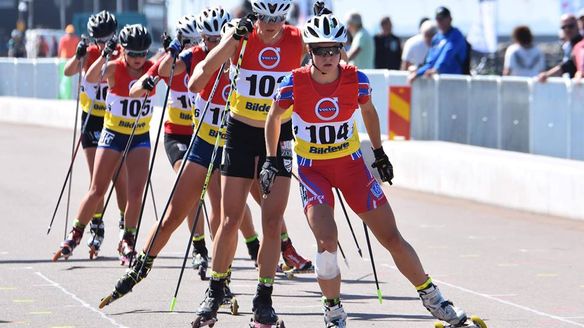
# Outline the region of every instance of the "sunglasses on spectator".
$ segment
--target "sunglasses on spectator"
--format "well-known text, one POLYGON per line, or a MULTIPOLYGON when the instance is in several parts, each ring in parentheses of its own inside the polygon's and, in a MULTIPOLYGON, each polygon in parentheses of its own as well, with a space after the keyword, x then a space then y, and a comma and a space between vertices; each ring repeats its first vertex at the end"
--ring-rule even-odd
POLYGON ((148 50, 144 50, 146 51, 126 51, 127 55, 132 58, 146 57, 148 53, 148 50))
POLYGON ((562 30, 567 29, 573 29, 577 26, 574 24, 569 24, 565 25, 562 25, 561 28, 562 30))
POLYGON ((279 16, 272 16, 260 14, 257 16, 260 21, 267 23, 278 23, 283 22, 286 20, 286 16, 285 15, 279 16))
POLYGON ((221 36, 203 36, 203 38, 206 42, 215 43, 219 43, 221 40, 221 36))
POLYGON ((311 48, 311 50, 314 55, 322 57, 333 56, 340 54, 341 48, 340 46, 334 46, 330 47, 319 47, 311 48))

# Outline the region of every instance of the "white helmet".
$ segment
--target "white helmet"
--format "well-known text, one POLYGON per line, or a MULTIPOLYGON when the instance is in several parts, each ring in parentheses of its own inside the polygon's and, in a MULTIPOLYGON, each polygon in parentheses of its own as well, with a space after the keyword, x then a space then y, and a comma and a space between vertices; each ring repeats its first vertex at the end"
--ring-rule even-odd
POLYGON ((261 15, 272 16, 285 16, 288 12, 292 5, 292 0, 252 0, 251 2, 252 8, 254 12, 261 15))
POLYGON ((240 20, 239 18, 235 18, 225 24, 223 26, 221 29, 221 37, 225 37, 226 34, 229 33, 230 30, 236 28, 240 20))
POLYGON ((347 30, 343 24, 333 14, 326 14, 328 15, 315 16, 309 19, 306 23, 303 29, 303 40, 305 44, 318 43, 324 43, 328 42, 343 43, 347 42, 347 30))
POLYGON ((227 11, 222 8, 217 7, 205 9, 197 18, 197 26, 199 33, 204 34, 208 36, 221 36, 221 30, 222 26, 231 20, 231 15, 227 11))
POLYGON ((176 31, 180 33, 183 38, 189 40, 191 44, 197 43, 199 41, 200 37, 197 27, 196 16, 194 15, 186 15, 179 19, 176 31))

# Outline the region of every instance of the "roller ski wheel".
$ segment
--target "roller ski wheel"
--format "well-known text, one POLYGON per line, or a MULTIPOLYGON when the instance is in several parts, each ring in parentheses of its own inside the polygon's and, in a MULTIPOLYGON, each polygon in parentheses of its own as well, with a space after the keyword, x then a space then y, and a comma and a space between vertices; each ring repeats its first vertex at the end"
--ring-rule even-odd
POLYGON ((285 275, 287 279, 294 279, 296 275, 301 274, 309 274, 314 273, 314 267, 311 262, 306 262, 308 263, 304 267, 299 269, 294 267, 291 267, 282 262, 279 266, 279 267, 281 271, 285 275))
POLYGON ((191 324, 193 328, 207 327, 207 326, 212 328, 218 320, 219 319, 215 318, 206 319, 200 316, 198 316, 191 324))
POLYGON ((483 320, 479 317, 474 315, 470 317, 470 321, 471 323, 466 322, 460 325, 456 325, 445 324, 441 322, 436 322, 434 325, 435 328, 457 328, 461 327, 474 328, 487 328, 487 326, 483 320))
POLYGON ((239 311, 239 305, 237 300, 234 296, 232 299, 228 301, 228 305, 230 310, 231 315, 233 315, 235 316, 239 314, 238 309, 239 311))
POLYGON ((253 318, 250 320, 249 327, 252 328, 285 328, 285 326, 284 321, 280 320, 273 324, 267 324, 256 322, 253 318))

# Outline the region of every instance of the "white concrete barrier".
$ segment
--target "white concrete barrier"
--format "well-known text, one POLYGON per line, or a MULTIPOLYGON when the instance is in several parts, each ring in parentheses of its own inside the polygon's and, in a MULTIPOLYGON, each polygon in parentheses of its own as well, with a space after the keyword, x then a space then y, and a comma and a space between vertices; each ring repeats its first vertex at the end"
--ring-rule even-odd
MULTIPOLYGON (((384 141, 384 147, 394 166, 396 177, 394 181, 396 186, 416 190, 472 200, 527 211, 576 219, 584 220, 584 162, 557 158, 436 141, 384 141)), ((0 121, 9 123, 28 124, 71 129, 74 121, 75 101, 46 100, 27 98, 0 97, 0 121)), ((369 164, 372 160, 372 155, 366 135, 362 135, 362 149, 369 164)), ((151 134, 156 133, 161 112, 160 108, 156 108, 151 124, 151 134)))

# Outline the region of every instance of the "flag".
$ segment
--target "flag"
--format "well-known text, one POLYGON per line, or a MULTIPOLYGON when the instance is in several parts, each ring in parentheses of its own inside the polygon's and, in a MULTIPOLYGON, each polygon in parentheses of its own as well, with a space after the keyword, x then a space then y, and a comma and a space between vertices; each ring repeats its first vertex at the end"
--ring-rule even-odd
POLYGON ((478 0, 479 4, 477 17, 472 25, 467 38, 473 48, 473 50, 484 53, 494 53, 497 49, 497 0, 478 0))

